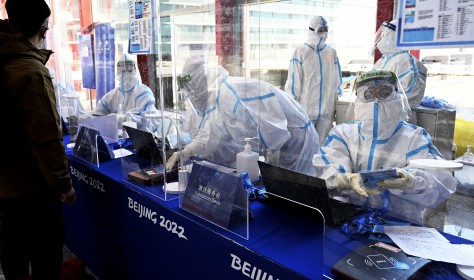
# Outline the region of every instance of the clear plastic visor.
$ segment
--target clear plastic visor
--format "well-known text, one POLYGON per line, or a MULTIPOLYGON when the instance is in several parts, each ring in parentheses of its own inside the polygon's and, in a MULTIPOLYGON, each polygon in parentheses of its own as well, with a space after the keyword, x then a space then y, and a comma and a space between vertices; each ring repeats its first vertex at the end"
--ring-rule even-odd
POLYGON ((194 92, 193 88, 195 88, 194 84, 190 75, 183 75, 185 76, 178 77, 178 86, 180 91, 183 96, 183 98, 188 98, 191 96, 188 96, 194 92))
POLYGON ((371 102, 384 100, 388 99, 396 94, 397 88, 392 84, 384 82, 382 83, 377 83, 371 82, 359 87, 356 92, 357 98, 363 102, 371 102))
POLYGON ((117 63, 117 71, 118 73, 129 72, 133 72, 135 70, 135 66, 133 61, 124 61, 126 62, 121 61, 117 63))
POLYGON ((377 47, 377 46, 380 41, 386 34, 387 33, 391 31, 395 31, 395 27, 394 25, 387 22, 384 22, 378 29, 375 34, 374 44, 374 48, 377 47))

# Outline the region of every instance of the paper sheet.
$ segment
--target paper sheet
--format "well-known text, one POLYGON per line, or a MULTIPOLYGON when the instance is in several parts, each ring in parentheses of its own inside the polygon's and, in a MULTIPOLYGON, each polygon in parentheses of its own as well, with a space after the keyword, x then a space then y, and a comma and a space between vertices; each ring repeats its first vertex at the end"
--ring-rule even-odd
POLYGON ((116 159, 127 156, 133 154, 132 152, 126 149, 122 148, 118 149, 113 151, 113 152, 115 156, 115 160, 116 159))
POLYGON ((432 260, 465 265, 474 266, 474 246, 461 246, 452 244, 434 228, 419 227, 413 226, 385 226, 385 232, 392 240, 400 248, 407 254, 432 260))

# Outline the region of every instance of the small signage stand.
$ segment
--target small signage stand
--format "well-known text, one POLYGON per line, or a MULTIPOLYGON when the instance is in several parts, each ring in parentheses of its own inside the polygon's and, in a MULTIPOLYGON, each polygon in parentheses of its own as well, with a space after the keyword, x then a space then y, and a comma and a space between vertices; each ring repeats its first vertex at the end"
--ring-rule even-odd
POLYGON ((100 167, 100 160, 110 160, 127 156, 130 153, 124 149, 113 150, 108 143, 114 143, 113 140, 102 136, 100 132, 93 128, 83 125, 79 125, 79 129, 73 150, 72 155, 90 164, 100 167))
POLYGON ((184 193, 180 196, 180 204, 181 208, 200 217, 205 220, 229 231, 245 239, 249 239, 249 205, 247 193, 240 175, 236 173, 234 169, 229 168, 214 164, 207 161, 194 161, 192 171, 184 193))

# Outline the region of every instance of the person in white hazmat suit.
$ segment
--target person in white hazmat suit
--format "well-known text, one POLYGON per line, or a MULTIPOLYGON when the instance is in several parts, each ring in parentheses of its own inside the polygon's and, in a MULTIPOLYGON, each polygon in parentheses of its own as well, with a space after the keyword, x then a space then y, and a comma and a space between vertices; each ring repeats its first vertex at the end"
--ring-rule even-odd
POLYGON ((69 83, 65 86, 61 82, 57 80, 56 72, 52 67, 46 66, 51 76, 57 100, 57 105, 58 111, 63 119, 67 122, 67 118, 71 116, 79 116, 85 114, 85 110, 80 101, 79 95, 75 93, 75 88, 74 90, 73 84, 69 83))
POLYGON ((382 53, 382 57, 374 63, 373 70, 386 70, 394 72, 397 76, 407 96, 412 113, 409 118, 408 122, 417 125, 416 109, 420 104, 424 96, 427 74, 427 68, 407 50, 397 50, 396 37, 397 19, 390 22, 384 22, 377 31, 375 37, 375 47, 382 53))
POLYGON ((293 53, 289 66, 288 77, 285 86, 285 91, 290 94, 303 106, 314 125, 319 135, 319 142, 323 144, 333 124, 335 113, 335 105, 337 96, 342 94, 342 76, 336 51, 330 46, 325 43, 328 35, 328 25, 326 20, 320 16, 315 16, 311 18, 309 25, 308 39, 304 44, 297 46, 293 53))
POLYGON ((312 157, 319 149, 318 135, 303 108, 287 94, 269 83, 250 78, 238 77, 232 77, 222 66, 209 66, 204 56, 193 56, 186 61, 183 67, 183 74, 179 81, 182 94, 189 99, 200 118, 199 125, 200 129, 196 138, 180 152, 174 153, 167 163, 167 168, 171 168, 179 160, 184 162, 194 155, 200 154, 203 158, 226 166, 235 167, 236 154, 244 150, 245 141, 246 137, 254 139, 251 144, 253 151, 258 152, 265 150, 268 161, 285 168, 307 174, 313 175, 312 157))
POLYGON ((142 83, 140 74, 136 64, 131 55, 125 53, 116 64, 116 78, 117 86, 102 97, 97 103, 97 108, 91 113, 94 115, 100 115, 117 114, 119 127, 128 118, 137 123, 139 129, 143 129, 147 128, 153 132, 157 131, 159 124, 155 124, 156 121, 149 120, 145 118, 145 114, 156 114, 159 112, 155 106, 155 98, 153 93, 149 87, 142 83))
POLYGON ((326 180, 327 185, 334 191, 343 193, 342 197, 347 197, 351 203, 370 207, 387 210, 389 215, 415 223, 423 225, 428 213, 447 199, 456 190, 457 182, 449 171, 430 171, 407 167, 410 160, 415 159, 440 159, 442 156, 434 145, 425 129, 405 122, 410 111, 406 96, 394 73, 389 71, 381 70, 375 70, 359 75, 355 82, 356 99, 354 112, 358 121, 338 124, 331 131, 326 142, 321 148, 321 152, 313 157, 313 163, 316 168, 316 176, 326 180), (373 189, 365 188, 358 171, 386 169, 395 167, 399 178, 380 181, 377 184, 379 188, 373 189), (382 206, 385 197, 390 203, 386 206, 382 206))
MULTIPOLYGON (((181 130, 185 133, 189 133, 190 136, 193 140, 197 135, 201 124, 202 116, 200 119, 199 115, 194 108, 188 108, 182 114, 179 119, 179 122, 181 130)), ((192 103, 191 106, 192 107, 192 103)))

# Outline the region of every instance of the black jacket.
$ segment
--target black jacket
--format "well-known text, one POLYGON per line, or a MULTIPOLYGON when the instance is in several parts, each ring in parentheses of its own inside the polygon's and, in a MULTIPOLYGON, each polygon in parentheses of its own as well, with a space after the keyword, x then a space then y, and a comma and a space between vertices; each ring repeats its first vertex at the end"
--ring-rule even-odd
POLYGON ((51 78, 45 65, 53 51, 39 49, 29 42, 26 38, 16 31, 8 24, 8 20, 0 20, 0 128, 2 132, 0 136, 0 197, 12 197, 37 192, 45 188, 52 188, 60 194, 68 192, 72 188, 72 184, 68 169, 67 160, 65 153, 62 134, 59 124, 60 119, 56 107, 55 95, 51 78))

